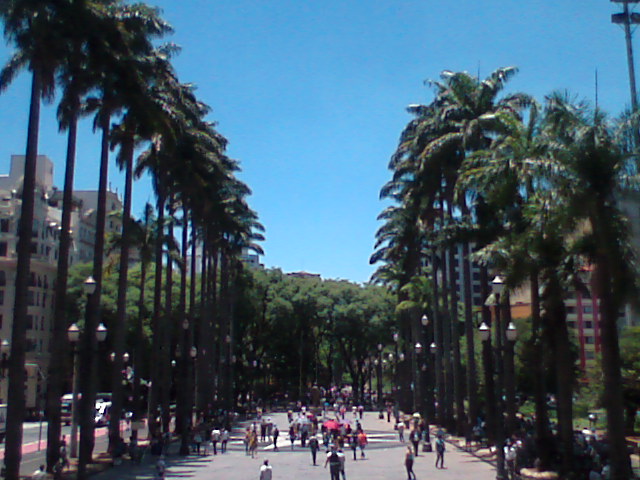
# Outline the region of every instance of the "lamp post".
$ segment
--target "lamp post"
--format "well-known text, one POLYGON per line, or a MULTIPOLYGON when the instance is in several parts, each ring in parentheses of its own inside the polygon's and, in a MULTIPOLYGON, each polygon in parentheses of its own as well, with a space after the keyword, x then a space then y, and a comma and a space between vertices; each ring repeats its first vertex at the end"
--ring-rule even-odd
POLYGON ((377 397, 378 409, 381 410, 383 403, 383 396, 382 373, 382 354, 383 346, 380 342, 377 346, 378 351, 377 368, 377 397))
MULTIPOLYGON (((67 338, 72 346, 73 356, 72 400, 72 414, 71 412, 72 421, 70 439, 70 457, 77 458, 78 450, 79 401, 78 397, 80 376, 78 371, 79 365, 79 350, 77 347, 82 332, 75 322, 67 329, 67 338)), ((106 339, 107 333, 106 327, 101 323, 96 330, 95 334, 98 342, 102 342, 106 339)), ((85 292, 88 296, 92 294, 91 285, 95 291, 95 281, 93 284, 88 280, 93 280, 90 276, 84 284, 85 292)))
POLYGON ((499 403, 498 414, 492 414, 492 427, 496 449, 496 479, 501 480, 505 478, 504 451, 504 443, 505 437, 503 412, 506 408, 501 408, 504 389, 503 382, 506 384, 507 410, 508 421, 512 414, 515 422, 515 383, 513 379, 513 347, 516 337, 516 328, 511 322, 506 329, 502 327, 500 297, 504 289, 505 284, 503 276, 497 275, 492 282, 492 293, 485 302, 485 307, 493 307, 496 360, 495 369, 493 363, 493 350, 491 346, 491 327, 483 321, 479 328, 480 336, 483 343, 483 353, 485 364, 487 395, 487 407, 493 410, 496 399, 499 403), (494 370, 496 370, 496 382, 493 381, 494 370))

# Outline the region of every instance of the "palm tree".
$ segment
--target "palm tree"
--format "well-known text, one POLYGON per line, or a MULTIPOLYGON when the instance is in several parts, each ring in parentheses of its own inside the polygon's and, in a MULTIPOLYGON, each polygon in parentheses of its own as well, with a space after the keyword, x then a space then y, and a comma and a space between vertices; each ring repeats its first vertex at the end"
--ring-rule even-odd
POLYGON ((55 86, 55 76, 59 63, 65 54, 64 49, 67 43, 60 36, 61 31, 58 18, 59 10, 55 2, 15 0, 2 2, 0 6, 0 18, 3 22, 5 39, 16 47, 16 51, 0 72, 0 92, 5 90, 21 69, 28 68, 32 76, 29 116, 23 180, 21 195, 22 201, 20 218, 18 226, 17 260, 15 286, 15 298, 11 340, 11 359, 9 367, 9 383, 5 459, 6 479, 18 480, 22 443, 22 422, 25 412, 24 402, 26 377, 24 369, 26 342, 27 297, 31 255, 31 243, 36 187, 35 179, 38 142, 40 107, 41 99, 52 100, 55 86))
POLYGON ((593 282, 595 292, 600 300, 602 363, 604 382, 604 403, 607 414, 607 435, 610 451, 611 478, 625 480, 632 477, 628 452, 625 446, 624 415, 617 322, 619 309, 637 293, 637 279, 634 269, 635 256, 630 246, 629 229, 618 204, 619 195, 626 190, 638 191, 637 173, 634 152, 627 151, 623 139, 624 128, 614 128, 601 111, 592 112, 583 104, 574 104, 566 95, 553 94, 547 98, 548 133, 555 140, 551 147, 553 157, 561 168, 554 187, 565 196, 567 214, 586 221, 586 225, 580 232, 582 237, 579 243, 587 259, 594 267, 593 282))
POLYGON ((104 12, 103 4, 110 1, 72 1, 63 9, 65 36, 70 39, 70 53, 61 62, 61 69, 59 80, 64 89, 58 109, 58 117, 60 128, 68 131, 61 224, 58 252, 58 262, 55 287, 54 322, 51 343, 51 353, 47 383, 47 415, 48 419, 47 440, 47 470, 51 471, 59 458, 61 430, 60 415, 62 389, 67 341, 66 299, 69 256, 71 244, 71 212, 76 206, 73 200, 73 187, 76 153, 77 126, 81 111, 81 103, 82 97, 92 85, 91 76, 85 67, 87 61, 86 57, 94 44, 100 41, 96 24, 104 12))

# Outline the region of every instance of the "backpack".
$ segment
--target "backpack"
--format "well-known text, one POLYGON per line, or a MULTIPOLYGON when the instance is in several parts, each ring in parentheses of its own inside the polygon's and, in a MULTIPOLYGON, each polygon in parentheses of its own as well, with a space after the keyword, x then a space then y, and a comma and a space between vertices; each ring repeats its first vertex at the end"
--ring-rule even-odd
POLYGON ((340 460, 339 456, 337 452, 333 451, 330 455, 329 457, 329 461, 330 465, 335 467, 340 465, 340 460))
POLYGON ((436 449, 438 453, 441 453, 445 451, 445 444, 443 439, 442 438, 438 438, 436 441, 436 449))

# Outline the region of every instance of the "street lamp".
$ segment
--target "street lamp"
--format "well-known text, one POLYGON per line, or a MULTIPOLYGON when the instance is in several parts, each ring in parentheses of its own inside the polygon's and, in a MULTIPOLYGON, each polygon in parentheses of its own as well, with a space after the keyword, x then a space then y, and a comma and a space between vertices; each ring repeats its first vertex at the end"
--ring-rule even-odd
POLYGON ((378 406, 379 410, 382 410, 383 391, 382 378, 382 354, 383 346, 380 342, 377 346, 378 351, 377 372, 377 394, 378 406))
MULTIPOLYGON (((72 346, 73 356, 72 400, 72 414, 71 412, 72 421, 70 439, 70 458, 77 458, 78 438, 78 412, 79 414, 78 396, 80 375, 78 370, 79 366, 79 350, 77 347, 82 332, 75 322, 67 329, 67 336, 68 340, 72 346)), ((102 342, 106 339, 107 333, 107 328, 101 323, 97 328, 95 334, 98 342, 102 342)), ((84 290, 87 295, 91 295, 95 290, 95 282, 91 276, 84 283, 84 290)))

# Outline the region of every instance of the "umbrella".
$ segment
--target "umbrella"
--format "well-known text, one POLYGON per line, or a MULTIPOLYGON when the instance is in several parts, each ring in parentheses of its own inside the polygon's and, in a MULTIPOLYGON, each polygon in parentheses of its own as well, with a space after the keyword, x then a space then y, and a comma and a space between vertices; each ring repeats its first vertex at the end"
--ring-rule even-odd
POLYGON ((339 423, 335 420, 331 419, 324 422, 323 425, 326 429, 331 430, 338 430, 341 428, 340 427, 339 423))
POLYGON ((417 412, 416 411, 413 415, 414 418, 421 418, 421 414, 417 412))

